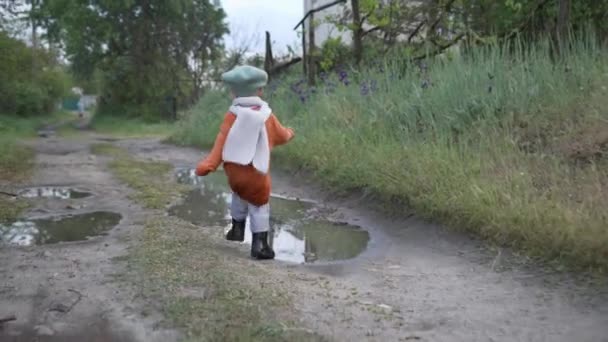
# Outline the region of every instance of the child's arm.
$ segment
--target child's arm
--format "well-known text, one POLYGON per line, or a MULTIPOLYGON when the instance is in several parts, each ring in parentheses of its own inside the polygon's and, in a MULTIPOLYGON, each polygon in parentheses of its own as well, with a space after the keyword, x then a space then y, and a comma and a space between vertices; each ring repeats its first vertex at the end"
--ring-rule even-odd
POLYGON ((222 153, 225 141, 227 137, 228 133, 236 118, 235 114, 227 113, 221 126, 213 147, 211 151, 205 159, 199 162, 196 168, 196 176, 204 176, 211 172, 213 172, 219 167, 222 162, 222 153))
POLYGON ((291 140, 292 140, 295 135, 293 129, 284 127, 279 121, 277 117, 273 113, 269 119, 270 126, 272 130, 272 145, 277 146, 285 144, 291 140))

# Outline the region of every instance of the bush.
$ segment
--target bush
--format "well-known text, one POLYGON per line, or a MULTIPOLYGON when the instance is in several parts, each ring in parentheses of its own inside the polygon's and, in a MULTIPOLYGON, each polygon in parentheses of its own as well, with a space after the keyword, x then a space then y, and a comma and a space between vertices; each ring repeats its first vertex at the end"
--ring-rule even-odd
POLYGON ((28 47, 22 42, 9 37, 4 33, 0 31, 0 74, 4 80, 0 83, 0 113, 11 114, 22 116, 44 115, 52 112, 57 102, 67 91, 69 87, 69 80, 67 76, 61 69, 53 55, 43 50, 34 50, 28 47))

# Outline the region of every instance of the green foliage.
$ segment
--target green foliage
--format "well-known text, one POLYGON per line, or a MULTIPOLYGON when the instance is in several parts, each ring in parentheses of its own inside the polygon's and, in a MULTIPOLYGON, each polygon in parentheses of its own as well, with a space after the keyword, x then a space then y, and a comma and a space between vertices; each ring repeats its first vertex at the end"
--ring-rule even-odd
POLYGON ((0 73, 3 79, 0 83, 0 113, 11 114, 22 116, 43 115, 52 112, 57 102, 67 91, 69 84, 69 79, 57 63, 55 57, 49 52, 41 49, 35 50, 27 46, 22 42, 10 37, 5 32, 0 32, 0 73))
MULTIPOLYGON (((294 169, 307 168, 321 181, 340 190, 361 190, 374 195, 380 205, 399 211, 405 206, 415 209, 422 216, 473 232, 496 243, 522 249, 533 255, 581 266, 606 270, 608 266, 608 217, 604 208, 608 205, 608 139, 608 118, 605 111, 608 87, 608 50, 593 43, 594 38, 575 40, 559 60, 552 62, 552 51, 548 42, 531 45, 517 43, 501 46, 489 46, 447 59, 437 58, 422 68, 415 64, 408 64, 404 71, 400 62, 388 58, 380 68, 348 74, 351 85, 345 86, 320 86, 307 102, 303 103, 290 91, 293 79, 286 78, 269 100, 274 112, 287 125, 295 128, 297 139, 276 151, 274 156, 294 169), (376 90, 367 95, 362 94, 362 85, 377 82, 376 90)), ((229 103, 228 97, 210 93, 179 127, 175 141, 208 147, 213 143, 222 114, 229 103)))
POLYGON ((63 1, 44 2, 40 14, 48 24, 49 40, 62 42, 76 78, 80 80, 92 80, 86 87, 100 90, 101 102, 99 109, 100 113, 107 114, 143 117, 150 119, 158 119, 164 115, 164 102, 167 97, 177 98, 178 105, 187 105, 200 95, 202 87, 202 77, 221 50, 222 36, 228 31, 224 22, 225 14, 221 8, 214 7, 209 0, 144 1, 130 0, 111 1, 107 0, 81 1, 63 1))
POLYGON ((432 0, 415 3, 402 1, 357 0, 359 12, 353 14, 353 6, 343 6, 337 15, 328 16, 322 20, 337 27, 338 31, 350 31, 353 41, 353 54, 357 59, 374 60, 389 50, 410 50, 409 55, 418 56, 428 53, 437 54, 459 42, 464 42, 467 46, 489 44, 521 37, 529 41, 542 39, 551 35, 557 48, 558 32, 580 32, 590 29, 597 33, 597 38, 605 42, 608 38, 608 0, 501 0, 432 0), (564 17, 559 17, 559 9, 563 5, 570 9, 564 17), (364 46, 361 52, 357 46, 364 46))
POLYGON ((320 56, 319 63, 322 71, 327 71, 332 69, 338 65, 346 64, 351 59, 350 52, 350 48, 343 43, 340 37, 330 38, 324 42, 320 52, 320 56))

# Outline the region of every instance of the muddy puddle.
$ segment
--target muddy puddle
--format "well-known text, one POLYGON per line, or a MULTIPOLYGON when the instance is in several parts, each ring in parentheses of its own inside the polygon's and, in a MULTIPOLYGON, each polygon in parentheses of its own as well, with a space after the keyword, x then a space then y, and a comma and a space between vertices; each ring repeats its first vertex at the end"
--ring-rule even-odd
POLYGON ((61 187, 36 187, 32 188, 25 189, 19 192, 18 196, 25 198, 40 198, 63 199, 79 199, 88 197, 92 195, 92 193, 81 190, 71 188, 61 187))
POLYGON ((15 222, 11 224, 0 224, 0 242, 7 244, 21 246, 27 246, 58 243, 58 242, 81 241, 87 240, 93 237, 103 235, 119 223, 122 217, 119 213, 101 211, 82 214, 60 216, 42 219, 23 220, 15 222))
MULTIPOLYGON (((315 216, 315 204, 310 202, 276 196, 272 196, 270 201, 271 211, 271 224, 272 230, 271 239, 276 255, 276 259, 296 263, 305 263, 334 261, 354 258, 366 249, 369 238, 368 232, 357 227, 344 224, 335 223, 315 216)), ((217 226, 226 231, 230 228, 231 217, 229 208, 231 195, 223 172, 217 172, 204 177, 197 177, 191 169, 177 170, 177 179, 179 183, 191 185, 195 187, 191 192, 186 195, 182 202, 169 209, 169 214, 181 218, 198 225, 217 226)), ((251 234, 247 223, 245 243, 251 243, 251 234)))

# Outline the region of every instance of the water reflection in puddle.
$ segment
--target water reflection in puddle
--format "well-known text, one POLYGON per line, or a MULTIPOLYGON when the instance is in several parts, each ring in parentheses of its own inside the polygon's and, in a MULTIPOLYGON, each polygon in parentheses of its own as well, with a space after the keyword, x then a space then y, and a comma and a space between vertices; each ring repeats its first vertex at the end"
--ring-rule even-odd
POLYGON ((22 246, 26 246, 57 243, 63 241, 81 241, 86 240, 92 237, 102 235, 119 223, 122 217, 120 214, 111 212, 94 212, 82 214, 61 216, 47 219, 24 220, 15 222, 9 225, 4 225, 0 224, 0 241, 9 244, 22 246))
POLYGON ((29 188, 22 191, 19 194, 20 197, 29 198, 44 198, 67 199, 76 199, 85 198, 91 196, 91 193, 77 190, 69 188, 57 187, 36 187, 34 188, 29 188))
MULTIPOLYGON (((273 196, 270 201, 271 211, 271 224, 273 231, 271 235, 271 241, 276 254, 276 259, 297 263, 308 263, 318 261, 328 261, 341 260, 353 258, 365 250, 369 239, 369 233, 357 227, 332 222, 312 217, 310 211, 314 208, 314 204, 297 200, 273 196)), ((204 177, 197 177, 192 169, 184 169, 177 172, 178 183, 193 185, 197 187, 184 198, 183 202, 170 208, 169 214, 181 218, 198 225, 215 226, 221 226, 226 232, 229 228, 231 219, 229 209, 231 196, 223 172, 217 172, 204 177)), ((247 223, 245 243, 251 243, 251 234, 247 223)))

